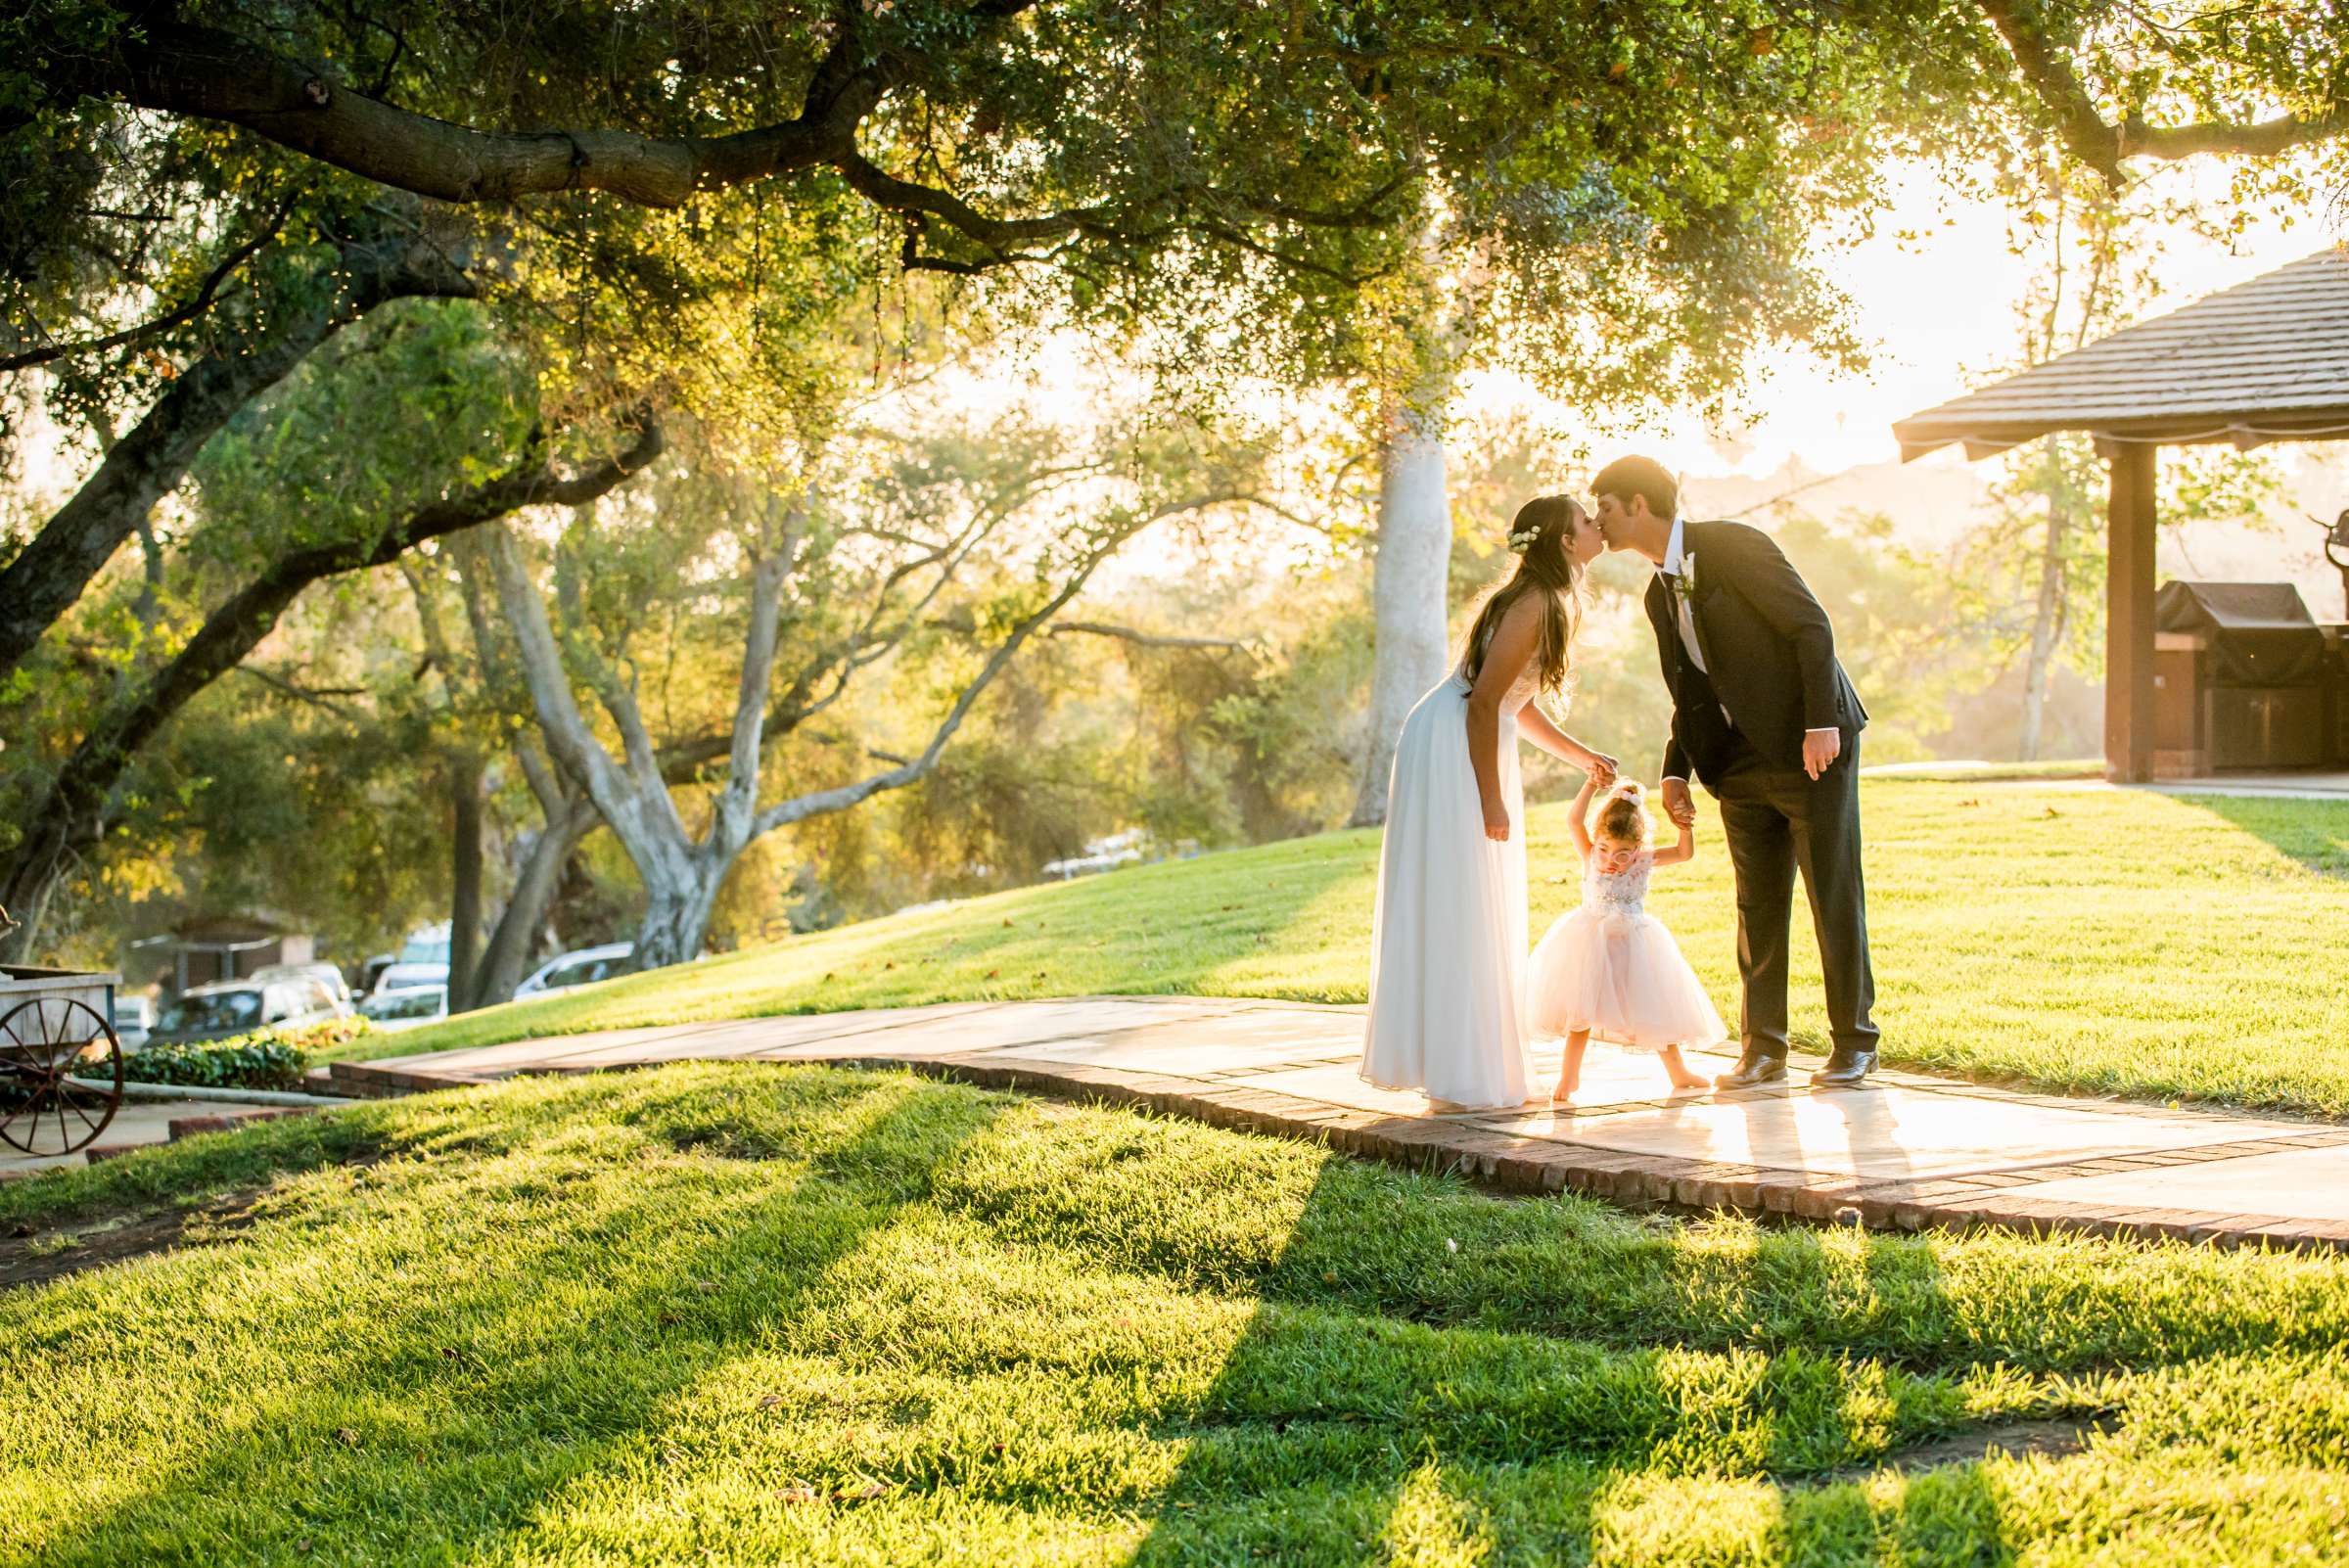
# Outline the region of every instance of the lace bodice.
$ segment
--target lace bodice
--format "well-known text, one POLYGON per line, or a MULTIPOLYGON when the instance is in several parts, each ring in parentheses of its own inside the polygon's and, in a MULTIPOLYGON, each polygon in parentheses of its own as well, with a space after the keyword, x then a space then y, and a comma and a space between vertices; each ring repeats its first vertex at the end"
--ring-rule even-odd
MULTIPOLYGON (((1509 687, 1501 702, 1501 712, 1504 716, 1512 717, 1538 695, 1539 677, 1538 662, 1529 662, 1527 667, 1509 687)), ((1472 687, 1473 682, 1468 672, 1467 661, 1464 657, 1453 672, 1455 678, 1472 687)))
POLYGON ((1584 904, 1603 913, 1618 914, 1641 914, 1653 860, 1652 851, 1640 851, 1622 872, 1610 876, 1602 869, 1600 854, 1594 851, 1586 858, 1584 904))

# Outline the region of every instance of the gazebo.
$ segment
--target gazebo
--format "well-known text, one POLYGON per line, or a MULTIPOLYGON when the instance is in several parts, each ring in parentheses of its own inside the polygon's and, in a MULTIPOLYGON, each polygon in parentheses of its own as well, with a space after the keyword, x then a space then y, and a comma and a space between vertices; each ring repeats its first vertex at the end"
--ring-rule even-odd
POLYGON ((2132 326, 2012 377, 1899 421, 1893 428, 1906 461, 1955 442, 1975 460, 2057 432, 2089 432, 2109 467, 2105 748, 2109 777, 2139 783, 2151 778, 2155 721, 2155 461, 2160 445, 2229 441, 2245 448, 2272 441, 2349 438, 2349 249, 2333 247, 2165 315, 2132 326))

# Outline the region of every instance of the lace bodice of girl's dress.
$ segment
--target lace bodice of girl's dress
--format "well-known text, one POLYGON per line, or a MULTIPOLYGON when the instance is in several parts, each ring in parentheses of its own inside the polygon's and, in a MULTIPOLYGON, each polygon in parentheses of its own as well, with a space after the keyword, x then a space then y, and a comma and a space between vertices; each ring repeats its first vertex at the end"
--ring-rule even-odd
POLYGON ((1599 854, 1594 852, 1587 857, 1584 896, 1585 904, 1602 913, 1635 915, 1644 913, 1643 902, 1653 862, 1652 852, 1641 851, 1622 872, 1611 875, 1603 870, 1599 854))

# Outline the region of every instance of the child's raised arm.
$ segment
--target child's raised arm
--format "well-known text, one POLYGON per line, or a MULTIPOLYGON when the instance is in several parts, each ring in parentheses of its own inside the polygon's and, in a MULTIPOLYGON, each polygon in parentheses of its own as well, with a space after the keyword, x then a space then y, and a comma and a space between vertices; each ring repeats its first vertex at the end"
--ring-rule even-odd
POLYGON ((1686 862, 1693 859, 1695 846, 1692 826, 1681 826, 1677 843, 1669 849, 1657 851, 1652 857, 1652 864, 1670 864, 1686 862))
POLYGON ((1588 823, 1588 812, 1598 783, 1595 772, 1586 773, 1585 779, 1571 805, 1569 822, 1571 833, 1579 853, 1587 858, 1590 853, 1592 845, 1588 823))

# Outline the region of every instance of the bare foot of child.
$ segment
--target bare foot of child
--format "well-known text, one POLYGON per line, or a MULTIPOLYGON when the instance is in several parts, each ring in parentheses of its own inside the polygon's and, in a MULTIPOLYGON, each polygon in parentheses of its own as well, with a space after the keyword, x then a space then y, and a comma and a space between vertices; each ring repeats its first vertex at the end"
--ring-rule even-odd
POLYGON ((1694 1073, 1686 1064, 1678 1047, 1673 1046, 1660 1053, 1660 1058, 1667 1071, 1670 1083, 1675 1091, 1698 1089, 1710 1087, 1709 1081, 1694 1073))
POLYGON ((1579 1087, 1581 1069, 1589 1034, 1585 1031, 1571 1034, 1564 1049, 1559 1080, 1552 1096, 1552 1104, 1566 1102, 1579 1087))

